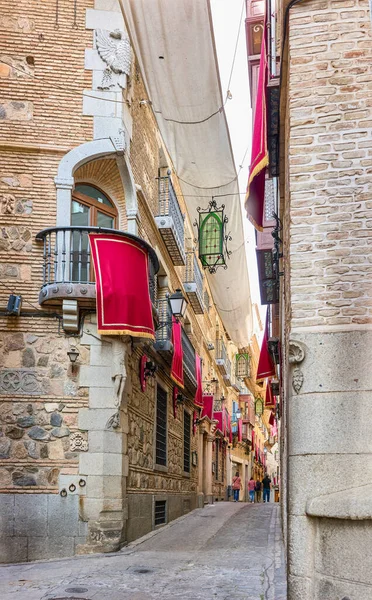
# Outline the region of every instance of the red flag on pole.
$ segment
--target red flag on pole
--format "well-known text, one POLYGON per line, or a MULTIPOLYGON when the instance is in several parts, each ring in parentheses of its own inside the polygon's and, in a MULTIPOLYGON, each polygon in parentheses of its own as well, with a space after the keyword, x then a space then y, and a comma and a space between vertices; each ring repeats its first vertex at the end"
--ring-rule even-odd
POLYGON ((183 355, 182 338, 182 334, 181 323, 179 322, 173 316, 172 333, 173 349, 173 353, 171 369, 171 378, 176 384, 182 388, 184 388, 183 367, 183 355))
POLYGON ((266 104, 267 70, 266 43, 265 37, 266 33, 266 27, 264 22, 258 80, 256 104, 253 127, 252 144, 251 161, 245 203, 248 218, 257 230, 262 231, 263 226, 265 187, 265 174, 269 159, 267 144, 267 109, 266 104))
POLYGON ((267 311, 266 318, 264 335, 261 348, 259 360, 256 377, 256 381, 261 381, 268 377, 276 376, 275 367, 268 349, 268 344, 269 334, 268 327, 269 323, 268 318, 268 309, 267 311))
POLYGON ((95 271, 98 333, 109 335, 127 335, 144 338, 155 339, 151 301, 149 291, 148 256, 147 250, 134 240, 113 234, 89 234, 92 259, 95 271))

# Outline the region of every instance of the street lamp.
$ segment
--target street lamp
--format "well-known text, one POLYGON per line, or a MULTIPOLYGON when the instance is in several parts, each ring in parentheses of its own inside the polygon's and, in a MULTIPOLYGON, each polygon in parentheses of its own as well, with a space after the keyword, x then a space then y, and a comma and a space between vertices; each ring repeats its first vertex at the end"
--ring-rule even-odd
POLYGON ((79 358, 79 353, 77 349, 75 347, 71 347, 67 354, 71 363, 73 364, 76 363, 78 356, 79 358))
POLYGON ((242 414, 240 408, 238 408, 235 414, 237 419, 239 420, 242 416, 242 414))
POLYGON ((172 315, 176 318, 184 317, 186 312, 187 305, 188 303, 186 299, 183 295, 180 289, 176 289, 176 290, 169 298, 169 302, 171 307, 172 315))

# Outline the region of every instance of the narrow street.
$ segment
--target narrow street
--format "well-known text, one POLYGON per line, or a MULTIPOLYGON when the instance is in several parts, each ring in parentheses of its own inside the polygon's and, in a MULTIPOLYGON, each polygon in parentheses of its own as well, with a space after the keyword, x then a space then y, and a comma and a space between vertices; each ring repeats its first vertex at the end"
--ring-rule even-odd
POLYGON ((79 598, 83 600, 124 600, 171 599, 286 600, 285 573, 278 504, 217 503, 195 511, 138 540, 118 553, 60 560, 4 566, 0 568, 0 597, 4 600, 63 600, 79 598))

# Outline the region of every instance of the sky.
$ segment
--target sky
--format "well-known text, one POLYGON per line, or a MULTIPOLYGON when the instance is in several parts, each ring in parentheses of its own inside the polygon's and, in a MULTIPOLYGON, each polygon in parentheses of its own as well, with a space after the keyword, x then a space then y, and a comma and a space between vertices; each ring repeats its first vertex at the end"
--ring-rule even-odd
MULTIPOLYGON (((239 177, 244 232, 245 234, 247 259, 252 301, 260 306, 260 300, 255 249, 255 240, 254 229, 248 220, 244 208, 244 198, 248 177, 251 149, 252 114, 249 91, 249 85, 245 31, 245 0, 211 0, 215 36, 223 97, 226 97, 233 61, 240 23, 241 23, 236 56, 229 88, 233 98, 228 100, 225 107, 237 172, 246 153, 245 159, 239 177)), ((261 308, 260 312, 262 317, 265 311, 261 308)))

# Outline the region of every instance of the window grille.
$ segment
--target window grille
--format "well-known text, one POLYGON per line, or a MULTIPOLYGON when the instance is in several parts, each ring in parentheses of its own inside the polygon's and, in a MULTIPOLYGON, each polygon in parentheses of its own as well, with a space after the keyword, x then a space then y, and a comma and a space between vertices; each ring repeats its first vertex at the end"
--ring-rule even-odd
POLYGON ((191 423, 191 416, 188 412, 184 411, 184 468, 184 472, 189 473, 190 471, 190 445, 191 423))
POLYGON ((156 464, 166 466, 167 462, 167 394, 164 389, 157 385, 157 397, 156 420, 156 464))
POLYGON ((155 501, 155 510, 154 521, 155 527, 166 523, 166 500, 158 500, 160 501, 155 501))

